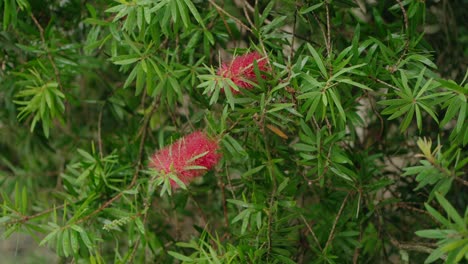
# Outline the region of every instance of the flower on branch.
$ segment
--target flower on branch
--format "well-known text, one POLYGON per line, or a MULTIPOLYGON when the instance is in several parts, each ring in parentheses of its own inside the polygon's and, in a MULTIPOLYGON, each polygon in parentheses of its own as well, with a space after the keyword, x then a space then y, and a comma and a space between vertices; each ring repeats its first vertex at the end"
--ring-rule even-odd
MULTIPOLYGON (((221 156, 218 152, 219 146, 217 141, 208 137, 204 132, 197 131, 160 150, 153 155, 150 162, 150 167, 167 175, 175 175, 182 183, 186 184, 190 182, 195 178, 203 175, 206 171, 211 169, 217 164, 221 157, 221 156)), ((179 184, 171 178, 170 183, 173 188, 178 188, 179 184)))
MULTIPOLYGON (((253 86, 251 82, 256 82, 256 75, 254 69, 254 62, 256 62, 259 70, 264 72, 268 71, 268 59, 257 52, 252 52, 235 58, 231 61, 227 63, 223 63, 219 69, 217 74, 225 78, 229 78, 237 87, 247 89, 251 89, 253 86)), ((232 87, 231 86, 231 91, 235 94, 241 93, 232 87)))

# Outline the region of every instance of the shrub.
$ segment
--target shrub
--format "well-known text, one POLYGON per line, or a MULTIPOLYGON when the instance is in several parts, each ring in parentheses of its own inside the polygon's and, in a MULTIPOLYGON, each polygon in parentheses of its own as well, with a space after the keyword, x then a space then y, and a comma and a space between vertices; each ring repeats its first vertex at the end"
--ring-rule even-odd
POLYGON ((467 159, 468 128, 467 105, 468 88, 466 23, 462 23, 465 1, 254 1, 215 1, 163 0, 101 1, 5 0, 0 5, 2 12, 0 43, 0 168, 1 204, 0 227, 5 239, 18 232, 30 235, 39 245, 50 248, 65 263, 373 263, 399 261, 403 263, 462 262, 468 258, 467 159))

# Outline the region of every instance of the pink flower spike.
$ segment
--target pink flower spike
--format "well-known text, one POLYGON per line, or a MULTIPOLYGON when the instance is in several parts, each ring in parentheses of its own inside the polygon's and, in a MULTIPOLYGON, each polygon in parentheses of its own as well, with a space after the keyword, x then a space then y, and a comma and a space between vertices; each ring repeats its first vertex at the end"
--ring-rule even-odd
MULTIPOLYGON (((231 79, 239 88, 250 89, 252 88, 252 84, 247 81, 256 82, 256 76, 254 70, 254 61, 256 61, 258 66, 259 70, 264 72, 268 71, 268 58, 263 56, 257 52, 253 52, 234 58, 231 62, 222 64, 217 73, 220 76, 231 79)), ((236 91, 231 86, 231 91, 235 94, 241 93, 240 91, 236 91)), ((261 77, 264 78, 264 76, 261 77)))
MULTIPOLYGON (((170 145, 158 151, 151 157, 150 166, 154 169, 165 174, 174 173, 184 184, 188 184, 195 178, 203 175, 208 170, 214 167, 219 162, 221 155, 217 151, 219 148, 217 141, 209 138, 204 132, 197 131, 182 138, 170 145)), ((179 187, 177 183, 171 179, 170 181, 173 188, 177 188, 179 187)))

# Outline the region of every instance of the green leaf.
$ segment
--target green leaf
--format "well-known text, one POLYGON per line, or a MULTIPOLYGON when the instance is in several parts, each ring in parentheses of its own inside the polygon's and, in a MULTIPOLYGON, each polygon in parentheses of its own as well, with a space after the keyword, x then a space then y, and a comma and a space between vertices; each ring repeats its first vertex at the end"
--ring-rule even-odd
POLYGON ((364 90, 372 91, 373 90, 369 87, 363 84, 355 82, 349 79, 339 79, 338 81, 342 83, 346 83, 356 87, 360 88, 364 90))
POLYGON ((139 217, 138 216, 135 220, 135 223, 141 235, 145 235, 145 228, 143 223, 139 217))
POLYGON ((308 48, 313 57, 315 62, 319 68, 319 69, 322 74, 324 78, 328 79, 328 75, 325 67, 321 58, 317 52, 313 47, 312 45, 308 44, 307 43, 307 48, 308 48))
POLYGON ((323 1, 322 3, 320 3, 316 4, 304 9, 305 8, 301 8, 300 13, 301 14, 303 15, 313 11, 321 7, 324 3, 323 1))
POLYGON ((285 178, 281 184, 279 186, 277 190, 277 193, 280 194, 287 186, 289 182, 289 178, 285 178))
POLYGON ((253 168, 249 170, 242 174, 242 178, 243 178, 256 174, 261 171, 261 170, 265 168, 265 165, 260 165, 260 166, 253 168))
POLYGON ((442 247, 439 248, 444 252, 450 252, 455 250, 460 247, 467 245, 468 245, 468 238, 464 239, 457 240, 449 243, 444 244, 442 247))
POLYGON ((243 201, 231 199, 227 199, 226 201, 230 203, 232 203, 238 205, 242 207, 247 207, 245 208, 252 207, 251 205, 243 201))
POLYGON ((61 233, 63 234, 62 239, 60 242, 62 245, 62 249, 65 257, 67 257, 73 255, 73 251, 71 247, 70 234, 70 230, 68 229, 64 229, 61 233))
POLYGON ((367 65, 364 63, 362 64, 360 64, 345 68, 344 68, 337 72, 333 74, 333 76, 328 80, 331 81, 337 80, 338 77, 343 74, 349 72, 353 70, 365 66, 363 65, 367 65))
POLYGON ((429 205, 430 204, 425 203, 425 207, 428 212, 438 221, 444 226, 446 227, 450 227, 450 223, 449 220, 444 217, 437 211, 429 205))
POLYGON ((440 193, 436 193, 435 195, 437 200, 447 213, 449 217, 453 219, 458 227, 459 228, 464 229, 466 226, 463 220, 463 219, 458 213, 454 207, 450 204, 448 200, 445 199, 440 193))
POLYGON ((429 230, 420 230, 415 232, 415 234, 421 237, 429 238, 434 239, 444 239, 450 236, 451 235, 456 234, 456 231, 452 230, 445 230, 435 229, 431 229, 429 230))
POLYGON ((198 11, 191 0, 184 0, 185 3, 196 20, 204 29, 205 27, 203 20, 198 11))
POLYGON ((46 242, 47 243, 53 239, 55 239, 55 237, 59 231, 61 229, 56 229, 54 230, 43 238, 39 244, 39 246, 43 246, 46 242))
POLYGON ((120 55, 122 56, 118 56, 114 57, 111 59, 114 64, 121 65, 126 65, 131 64, 141 59, 140 58, 138 55, 120 55))
POLYGON ((78 253, 79 247, 78 237, 78 233, 73 231, 70 231, 70 239, 72 252, 75 254, 76 253, 78 253))
POLYGON ((340 116, 344 122, 345 120, 346 122, 346 115, 340 101, 337 97, 333 89, 331 88, 327 90, 327 92, 331 97, 334 103, 338 109, 340 116))
POLYGON ((250 213, 250 209, 246 209, 242 211, 233 219, 232 219, 231 223, 235 223, 247 217, 247 218, 249 217, 251 212, 250 213))
POLYGON ((242 212, 248 211, 246 212, 248 213, 244 215, 243 218, 241 229, 241 234, 244 234, 246 230, 249 223, 250 218, 251 210, 247 209, 242 212))
POLYGON ((427 264, 431 263, 437 260, 443 256, 444 254, 444 252, 439 248, 437 248, 431 253, 425 261, 424 263, 427 264))
POLYGON ((179 260, 184 261, 191 262, 195 261, 193 259, 176 252, 172 251, 168 251, 167 253, 173 257, 179 260))

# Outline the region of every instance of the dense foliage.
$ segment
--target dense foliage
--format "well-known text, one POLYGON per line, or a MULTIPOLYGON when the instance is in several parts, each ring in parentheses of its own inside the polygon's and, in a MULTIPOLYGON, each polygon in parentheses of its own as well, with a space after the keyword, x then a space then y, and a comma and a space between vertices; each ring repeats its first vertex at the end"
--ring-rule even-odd
POLYGON ((462 262, 468 260, 468 158, 468 80, 467 0, 442 1, 397 0, 393 1, 337 0, 303 1, 127 0, 104 1, 4 0, 0 2, 0 206, 0 229, 4 239, 21 232, 30 235, 37 245, 50 248, 65 263, 358 263, 397 262, 401 263, 462 262))

